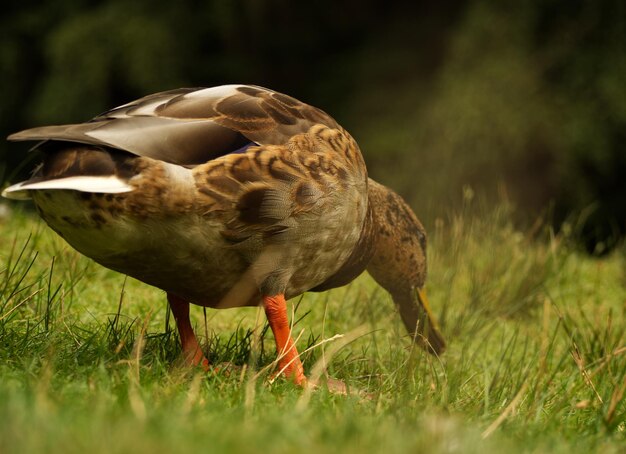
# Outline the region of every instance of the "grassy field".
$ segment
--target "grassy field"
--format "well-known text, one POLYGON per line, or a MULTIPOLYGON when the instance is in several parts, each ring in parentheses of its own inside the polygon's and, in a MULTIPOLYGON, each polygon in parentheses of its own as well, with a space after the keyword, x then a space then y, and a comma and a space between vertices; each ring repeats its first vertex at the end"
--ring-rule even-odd
POLYGON ((412 349, 389 297, 366 274, 348 287, 295 300, 295 330, 308 374, 320 374, 344 380, 352 392, 347 396, 331 394, 323 388, 307 393, 280 379, 272 381, 273 339, 257 309, 212 310, 192 309, 194 322, 215 363, 230 362, 243 367, 229 374, 209 375, 177 366, 178 338, 162 292, 98 266, 74 252, 41 223, 18 211, 0 221, 0 452, 41 452, 88 453, 133 452, 311 452, 509 452, 624 452, 626 445, 626 255, 623 248, 601 259, 587 257, 571 245, 567 232, 554 236, 539 224, 525 232, 515 231, 504 208, 477 218, 465 213, 436 222, 430 233, 428 293, 450 347, 440 359, 412 349))

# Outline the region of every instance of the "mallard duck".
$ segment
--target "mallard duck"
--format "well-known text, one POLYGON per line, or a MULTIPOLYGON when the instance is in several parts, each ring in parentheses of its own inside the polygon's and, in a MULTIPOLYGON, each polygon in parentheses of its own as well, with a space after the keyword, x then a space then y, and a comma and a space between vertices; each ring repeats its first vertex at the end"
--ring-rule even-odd
POLYGON ((210 88, 174 90, 153 94, 105 112, 86 123, 28 129, 7 137, 12 141, 41 141, 36 147, 44 157, 30 179, 4 189, 3 195, 10 198, 30 197, 44 221, 78 251, 109 268, 164 290, 176 322, 186 363, 211 368, 198 343, 189 319, 189 303, 218 309, 262 305, 276 341, 280 370, 298 385, 307 382, 289 327, 286 300, 308 291, 322 291, 349 283, 366 269, 391 295, 413 340, 435 355, 443 352, 445 345, 422 290, 426 275, 426 235, 423 226, 399 194, 370 179, 357 142, 329 114, 286 95, 262 87, 246 85, 227 85, 210 88))

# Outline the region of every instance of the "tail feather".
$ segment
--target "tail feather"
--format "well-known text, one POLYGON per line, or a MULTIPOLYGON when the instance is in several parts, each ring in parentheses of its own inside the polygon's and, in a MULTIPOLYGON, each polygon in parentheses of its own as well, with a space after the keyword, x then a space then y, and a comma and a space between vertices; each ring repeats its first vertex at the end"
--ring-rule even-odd
POLYGON ((42 146, 44 159, 42 164, 35 171, 31 179, 15 184, 5 189, 2 193, 2 197, 17 199, 30 199, 30 191, 41 190, 56 190, 61 189, 97 193, 120 193, 132 191, 133 187, 128 182, 133 175, 132 165, 126 163, 130 158, 125 154, 114 152, 88 145, 69 145, 47 144, 42 146))
POLYGON ((13 199, 22 200, 30 198, 27 191, 38 190, 67 189, 85 192, 104 193, 120 193, 133 191, 133 187, 124 181, 114 176, 74 176, 70 177, 44 180, 40 179, 27 180, 13 185, 3 190, 1 195, 6 198, 13 199))

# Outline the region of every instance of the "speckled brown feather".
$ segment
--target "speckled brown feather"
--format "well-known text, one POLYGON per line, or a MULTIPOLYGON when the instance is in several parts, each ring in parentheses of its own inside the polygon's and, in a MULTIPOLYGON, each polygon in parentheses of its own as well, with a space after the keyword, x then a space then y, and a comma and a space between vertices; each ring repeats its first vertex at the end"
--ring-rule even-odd
POLYGON ((73 180, 71 190, 30 190, 39 212, 48 224, 79 251, 110 268, 132 276, 186 300, 210 307, 229 307, 258 304, 260 296, 283 293, 290 298, 310 289, 321 290, 347 284, 366 268, 393 295, 409 332, 426 333, 433 352, 442 352, 444 344, 427 310, 426 319, 433 328, 424 332, 424 309, 412 295, 423 286, 426 273, 425 236, 420 222, 397 194, 369 179, 360 151, 354 139, 326 113, 288 96, 255 86, 226 86, 209 89, 181 89, 151 95, 111 110, 84 124, 35 128, 9 136, 11 140, 43 140, 44 163, 31 181, 52 181, 62 184, 64 179, 107 176, 119 181, 120 193, 92 192, 73 180))

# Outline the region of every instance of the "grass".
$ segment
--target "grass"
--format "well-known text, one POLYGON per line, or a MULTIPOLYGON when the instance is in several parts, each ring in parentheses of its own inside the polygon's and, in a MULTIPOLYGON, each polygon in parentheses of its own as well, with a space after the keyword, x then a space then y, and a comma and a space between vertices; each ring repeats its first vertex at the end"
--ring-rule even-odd
POLYGON ((18 211, 0 222, 0 444, 2 452, 189 452, 202 449, 212 452, 294 452, 503 452, 622 452, 626 442, 626 333, 626 255, 623 250, 602 258, 588 258, 569 243, 567 232, 556 236, 538 227, 521 233, 512 226, 509 213, 502 208, 478 218, 467 213, 436 222, 430 236, 429 296, 450 346, 441 358, 431 357, 411 348, 389 297, 365 275, 347 287, 294 300, 299 350, 311 349, 303 355, 308 374, 326 359, 328 375, 344 380, 355 393, 349 396, 333 395, 322 389, 308 394, 281 380, 271 381, 274 343, 256 309, 212 310, 192 309, 193 320, 215 363, 229 361, 244 367, 240 373, 209 375, 177 366, 178 339, 162 292, 102 268, 74 252, 40 222, 18 211))

